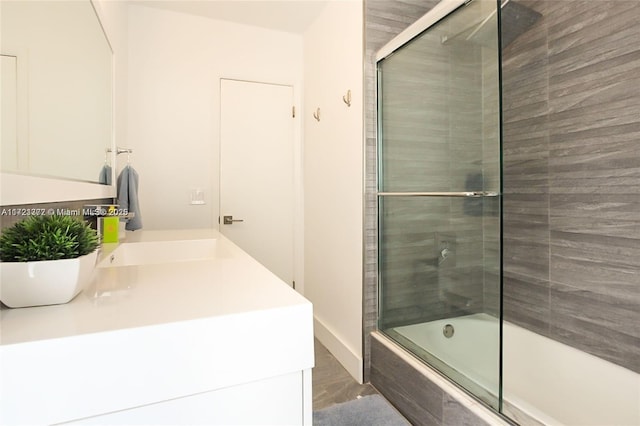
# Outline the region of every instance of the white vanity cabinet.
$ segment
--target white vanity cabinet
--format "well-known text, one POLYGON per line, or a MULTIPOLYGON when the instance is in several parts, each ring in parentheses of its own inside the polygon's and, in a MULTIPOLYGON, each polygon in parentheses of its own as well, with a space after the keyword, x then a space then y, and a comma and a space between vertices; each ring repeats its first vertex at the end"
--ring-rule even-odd
MULTIPOLYGON (((214 233, 216 247, 211 258, 170 263, 98 268, 92 285, 67 305, 17 309, 2 309, 0 320, 0 424, 119 424, 294 425, 311 424, 311 369, 313 365, 313 317, 312 304, 222 236, 214 233)), ((138 231, 137 240, 185 239, 185 232, 147 232, 146 236, 138 231)), ((211 238, 213 231, 203 232, 203 238, 211 238)))
POLYGON ((209 392, 122 411, 70 422, 63 424, 104 425, 130 425, 134 424, 175 425, 251 425, 274 426, 311 424, 311 420, 305 422, 303 406, 303 395, 300 391, 304 372, 298 372, 209 392))

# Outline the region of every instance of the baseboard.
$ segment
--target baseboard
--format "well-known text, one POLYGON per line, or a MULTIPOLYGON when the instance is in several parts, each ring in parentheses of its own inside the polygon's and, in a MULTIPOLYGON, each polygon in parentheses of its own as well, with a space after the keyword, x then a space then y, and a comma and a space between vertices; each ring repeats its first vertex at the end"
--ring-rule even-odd
POLYGON ((314 335, 331 353, 354 378, 358 383, 363 384, 363 361, 362 357, 353 352, 349 347, 326 326, 321 322, 318 318, 314 317, 314 335))

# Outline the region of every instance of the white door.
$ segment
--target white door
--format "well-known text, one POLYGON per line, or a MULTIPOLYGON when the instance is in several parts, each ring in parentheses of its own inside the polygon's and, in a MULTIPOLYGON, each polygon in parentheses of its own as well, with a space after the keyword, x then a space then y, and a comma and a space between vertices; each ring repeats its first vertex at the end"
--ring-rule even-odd
POLYGON ((294 166, 293 157, 294 147, 293 90, 291 86, 221 79, 220 196, 220 229, 222 234, 227 237, 291 286, 293 282, 293 254, 294 166))

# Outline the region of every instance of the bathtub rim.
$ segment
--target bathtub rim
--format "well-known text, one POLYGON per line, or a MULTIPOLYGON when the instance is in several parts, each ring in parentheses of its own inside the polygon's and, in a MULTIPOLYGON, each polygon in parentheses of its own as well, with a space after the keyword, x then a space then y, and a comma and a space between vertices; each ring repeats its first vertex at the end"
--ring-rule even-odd
MULTIPOLYGON (((396 330, 397 326, 386 330, 376 330, 397 345, 400 349, 405 351, 419 362, 426 365, 437 373, 492 410, 501 412, 499 384, 494 393, 488 386, 484 386, 472 378, 467 376, 445 360, 430 352, 423 347, 406 336, 401 332, 396 330), (413 348, 419 348, 414 352, 413 348)), ((442 320, 434 320, 434 322, 442 320)))
POLYGON ((378 329, 370 333, 371 338, 375 339, 413 368, 418 371, 425 377, 436 385, 479 418, 483 420, 489 425, 512 426, 518 426, 513 420, 492 408, 488 407, 486 403, 458 384, 405 349, 382 331, 378 329))
MULTIPOLYGON (((521 387, 503 381, 502 386, 503 399, 500 404, 500 411, 474 393, 475 387, 467 387, 466 381, 456 383, 457 375, 450 379, 445 368, 444 372, 439 370, 439 363, 446 364, 436 356, 427 351, 423 351, 440 362, 431 365, 430 358, 411 351, 413 346, 424 350, 423 346, 398 332, 395 327, 389 330, 375 330, 383 336, 398 349, 395 353, 409 356, 439 375, 480 403, 484 405, 486 409, 496 412, 501 416, 514 423, 525 422, 525 424, 538 425, 546 424, 550 425, 573 424, 572 421, 585 421, 585 419, 571 415, 571 419, 565 416, 567 408, 564 403, 559 406, 539 401, 537 397, 530 400, 525 395, 521 395, 521 387), (405 347, 405 341, 412 343, 405 347), (395 339, 397 334, 402 339, 395 339)), ((624 383, 625 395, 632 395, 627 400, 634 397, 640 398, 640 374, 614 363, 522 327, 508 321, 501 321, 501 327, 507 328, 501 333, 512 335, 509 339, 513 342, 520 342, 522 338, 516 338, 514 333, 523 333, 560 347, 562 351, 552 351, 561 354, 563 359, 568 356, 578 354, 581 368, 593 368, 597 371, 605 371, 609 373, 602 376, 617 378, 617 383, 624 383), (597 361, 599 368, 595 365, 597 361)), ((634 411, 633 401, 621 401, 618 397, 614 402, 622 405, 612 412, 619 413, 615 419, 616 424, 636 424, 640 426, 640 406, 634 411)), ((596 393, 587 393, 587 403, 591 406, 597 405, 600 397, 605 401, 614 401, 596 393)), ((421 323, 415 325, 431 325, 430 323, 446 322, 458 318, 472 317, 479 314, 471 314, 460 317, 440 319, 421 323)), ((504 363, 508 357, 512 362, 514 358, 513 349, 519 347, 511 345, 511 349, 507 355, 501 350, 500 355, 504 363)), ((582 376, 576 369, 569 368, 567 371, 575 376, 582 376)), ((596 416, 601 421, 611 421, 615 418, 603 419, 596 416)), ((538 347, 547 347, 536 340, 538 347)), ((587 421, 585 424, 602 424, 598 422, 591 423, 587 421)), ((477 387, 484 389, 482 385, 478 383, 477 387)), ((576 412, 575 407, 570 413, 576 412)), ((468 382, 475 382, 471 378, 468 382)), ((520 383, 528 383, 521 380, 520 383)), ((573 383, 572 380, 565 383, 573 383)))

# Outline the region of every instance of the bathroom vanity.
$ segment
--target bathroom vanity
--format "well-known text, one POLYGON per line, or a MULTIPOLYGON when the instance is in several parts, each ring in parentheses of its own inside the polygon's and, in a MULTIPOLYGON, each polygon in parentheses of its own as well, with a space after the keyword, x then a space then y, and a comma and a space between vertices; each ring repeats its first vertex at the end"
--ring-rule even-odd
POLYGON ((247 424, 278 425, 311 424, 311 369, 314 365, 312 304, 215 230, 186 230, 182 231, 130 231, 121 244, 103 245, 92 284, 67 305, 14 309, 3 308, 0 312, 0 424, 197 424, 218 425, 247 424))

